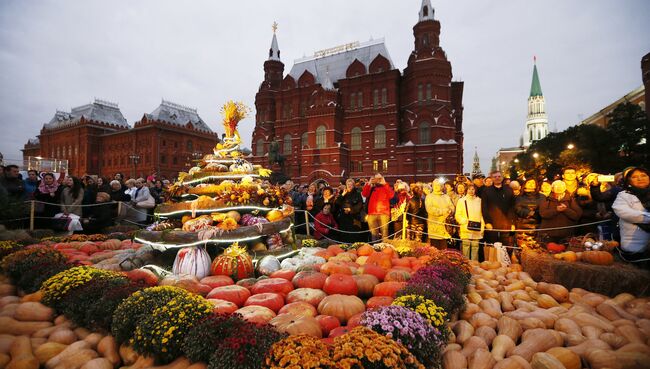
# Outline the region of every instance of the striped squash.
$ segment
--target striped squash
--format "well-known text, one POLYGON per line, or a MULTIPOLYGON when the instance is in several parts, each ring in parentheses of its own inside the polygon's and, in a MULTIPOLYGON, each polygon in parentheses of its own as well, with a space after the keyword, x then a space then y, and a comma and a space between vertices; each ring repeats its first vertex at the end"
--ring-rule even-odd
POLYGON ((201 245, 196 247, 187 247, 180 250, 177 254, 173 264, 173 273, 177 275, 184 274, 188 274, 196 276, 199 280, 210 274, 211 259, 205 248, 201 245))
POLYGON ((237 243, 235 243, 227 248, 222 255, 216 257, 212 263, 211 270, 211 275, 225 275, 229 276, 235 281, 246 278, 254 277, 254 269, 252 259, 244 247, 240 247, 237 243))

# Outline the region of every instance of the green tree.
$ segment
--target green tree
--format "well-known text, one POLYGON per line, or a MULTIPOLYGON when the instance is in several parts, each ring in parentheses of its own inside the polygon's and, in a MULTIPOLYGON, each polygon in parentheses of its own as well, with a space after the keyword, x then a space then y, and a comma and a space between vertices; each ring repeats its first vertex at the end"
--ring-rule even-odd
POLYGON ((648 137, 649 122, 646 114, 639 105, 627 102, 618 105, 608 116, 608 123, 607 130, 610 136, 617 145, 620 154, 619 157, 624 161, 626 166, 631 165, 647 165, 649 159, 648 154, 649 150, 648 137))

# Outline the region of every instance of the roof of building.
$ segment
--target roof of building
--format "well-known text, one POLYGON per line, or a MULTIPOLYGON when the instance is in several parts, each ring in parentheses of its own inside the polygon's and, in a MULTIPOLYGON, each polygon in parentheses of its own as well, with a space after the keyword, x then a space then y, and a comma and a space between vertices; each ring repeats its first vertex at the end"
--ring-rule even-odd
POLYGON ((531 86, 530 97, 537 96, 543 96, 541 86, 539 79, 536 63, 534 66, 533 75, 531 86))
POLYGON ((277 39, 275 32, 273 34, 272 40, 271 47, 269 51, 269 60, 273 60, 280 61, 280 52, 277 39))
POLYGON ((526 150, 522 147, 518 146, 514 147, 501 148, 497 151, 499 152, 522 152, 526 150))
POLYGON ((115 125, 120 127, 129 128, 127 121, 122 114, 117 104, 103 100, 95 99, 93 103, 86 104, 78 107, 72 108, 71 112, 59 111, 57 110, 54 116, 44 127, 48 129, 57 128, 68 125, 72 125, 79 121, 83 117, 88 120, 92 120, 109 124, 115 125))
POLYGON ((163 99, 160 105, 151 113, 146 115, 148 119, 161 121, 180 126, 186 126, 190 122, 196 129, 205 131, 212 132, 208 125, 204 122, 198 114, 197 109, 174 103, 163 99))
POLYGON ((422 0, 422 1, 419 13, 419 21, 421 22, 427 20, 433 20, 434 18, 434 10, 431 4, 430 0, 422 0))
POLYGON ((38 137, 34 138, 29 138, 27 144, 30 145, 39 145, 40 143, 40 141, 38 137))
POLYGON ((295 60, 294 64, 289 73, 296 81, 305 71, 309 71, 314 76, 317 83, 324 84, 328 75, 331 83, 336 83, 338 80, 346 78, 346 72, 351 63, 356 59, 362 63, 368 68, 371 62, 380 54, 389 61, 392 70, 394 67, 383 38, 362 43, 352 43, 330 49, 317 52, 314 56, 295 60))

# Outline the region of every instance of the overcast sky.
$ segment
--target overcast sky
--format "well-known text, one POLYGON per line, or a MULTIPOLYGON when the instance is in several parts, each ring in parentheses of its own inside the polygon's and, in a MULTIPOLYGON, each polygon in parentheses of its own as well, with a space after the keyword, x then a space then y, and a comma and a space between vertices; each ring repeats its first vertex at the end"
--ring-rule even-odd
MULTIPOLYGON (((223 132, 218 109, 228 99, 242 100, 253 108, 272 36, 271 24, 279 22, 278 39, 286 75, 297 58, 312 55, 314 51, 354 41, 383 37, 396 68, 403 70, 413 46, 412 26, 417 22, 421 0, 238 1, 84 0, 0 0, 0 150, 6 158, 21 158, 19 150, 29 137, 35 137, 57 109, 64 110, 91 102, 95 97, 117 102, 130 125, 157 107, 162 98, 197 108, 200 115, 214 131, 223 132)), ((470 172, 474 149, 477 145, 483 171, 489 171, 490 160, 499 147, 516 146, 524 129, 532 72, 532 58, 536 56, 551 129, 566 129, 641 85, 640 59, 650 51, 650 0, 528 1, 514 0, 432 1, 436 17, 441 23, 441 44, 452 64, 454 79, 464 81, 465 172, 470 172)), ((250 143, 254 120, 251 116, 239 126, 247 147, 250 143)))

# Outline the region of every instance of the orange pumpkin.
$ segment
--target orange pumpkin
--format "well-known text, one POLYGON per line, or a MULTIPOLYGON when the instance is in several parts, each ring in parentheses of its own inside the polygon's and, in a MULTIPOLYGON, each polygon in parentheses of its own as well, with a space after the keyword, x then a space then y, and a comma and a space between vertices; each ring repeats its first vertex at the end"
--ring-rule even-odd
POLYGON ((285 279, 289 281, 293 281, 292 280, 296 274, 296 272, 292 270, 286 269, 281 269, 277 271, 272 273, 271 273, 270 277, 273 278, 281 278, 285 279))
POLYGON ((236 314, 240 314, 245 321, 252 323, 261 324, 265 324, 269 322, 269 321, 276 316, 276 313, 268 308, 263 306, 252 305, 241 308, 235 311, 236 314))
POLYGON ((387 270, 379 266, 375 265, 364 265, 357 270, 357 274, 369 274, 375 276, 379 281, 383 281, 387 272, 387 270))
POLYGON ((215 258, 211 266, 211 275, 225 275, 229 276, 234 280, 238 280, 255 276, 252 259, 244 247, 240 247, 236 242, 225 250, 224 250, 223 254, 215 258))
POLYGON ((365 265, 375 265, 383 268, 387 270, 391 268, 392 264, 392 256, 384 253, 377 252, 367 257, 369 258, 366 261, 365 265))
POLYGON ((307 316, 314 317, 318 315, 316 308, 311 304, 307 302, 301 301, 296 301, 283 306, 278 312, 278 315, 286 314, 290 314, 296 316, 307 316))
POLYGON ((260 280, 252 286, 251 291, 253 295, 262 293, 271 292, 280 294, 285 296, 289 293, 294 290, 293 284, 289 281, 285 279, 281 278, 269 278, 260 280))
POLYGON ((612 265, 614 261, 612 254, 606 251, 586 251, 581 254, 581 260, 588 263, 596 265, 612 265))
POLYGON ((353 316, 348 320, 347 327, 350 328, 350 329, 360 325, 360 321, 363 314, 364 313, 358 313, 353 316))
POLYGON ((326 260, 327 260, 335 255, 325 250, 321 250, 314 253, 314 256, 316 256, 324 258, 326 260))
POLYGON ((320 289, 306 288, 299 288, 287 294, 286 301, 288 303, 299 302, 299 301, 308 303, 316 307, 327 295, 324 291, 320 289))
POLYGON ((229 301, 217 299, 210 299, 206 300, 213 304, 214 307, 213 312, 216 314, 230 314, 238 310, 238 306, 235 304, 229 301))
POLYGON ((331 253, 335 255, 335 256, 345 252, 340 246, 336 245, 330 245, 326 250, 331 253))
POLYGON ((406 286, 406 282, 383 282, 376 285, 374 289, 373 296, 389 296, 395 298, 398 291, 405 286, 406 286))
POLYGON ((411 275, 408 271, 396 269, 391 269, 393 270, 388 271, 384 279, 385 282, 405 282, 409 280, 411 276, 411 275))
POLYGON ((326 315, 319 315, 314 318, 319 322, 323 335, 324 336, 328 336, 331 331, 336 328, 340 326, 340 324, 339 320, 335 317, 326 315))
POLYGON ((336 294, 349 295, 357 295, 358 291, 357 283, 354 278, 350 275, 342 274, 331 274, 327 279, 324 284, 323 289, 328 295, 336 294))
POLYGON ((305 288, 322 289, 323 286, 328 276, 324 273, 313 271, 300 271, 293 277, 292 282, 295 288, 305 288))
POLYGON ((321 272, 328 275, 335 274, 344 274, 351 275, 352 273, 349 267, 345 262, 339 261, 329 261, 322 265, 320 269, 320 273, 321 272))
POLYGON ((269 321, 270 325, 274 326, 276 330, 293 335, 304 334, 316 337, 317 338, 322 338, 322 330, 319 322, 314 317, 308 316, 297 316, 290 314, 280 314, 269 321))
POLYGON ((283 296, 277 293, 262 293, 253 295, 247 299, 244 305, 247 307, 250 306, 262 306, 267 308, 271 310, 276 313, 284 306, 285 300, 283 296))
POLYGON ((363 274, 361 275, 357 275, 353 276, 357 286, 358 292, 358 296, 365 298, 373 296, 374 287, 380 282, 378 278, 373 275, 369 274, 363 274))
POLYGON ((231 285, 227 286, 223 286, 215 288, 210 291, 207 296, 208 299, 218 299, 228 301, 233 303, 240 307, 243 306, 246 301, 251 295, 250 291, 245 287, 237 285, 231 285))
POLYGON ((397 266, 410 268, 411 261, 409 259, 403 258, 394 258, 393 257, 392 262, 393 267, 397 267, 397 266))
POLYGON ((284 215, 283 214, 280 210, 275 209, 270 211, 266 214, 267 221, 268 219, 269 221, 270 222, 274 222, 283 219, 284 215))
POLYGON ((376 297, 371 297, 366 303, 367 310, 368 309, 376 308, 378 307, 391 305, 394 299, 392 297, 388 296, 374 296, 376 297))
POLYGON ((375 252, 373 248, 369 245, 368 244, 364 244, 357 249, 357 254, 360 256, 368 256, 374 253, 375 252))
POLYGON ((365 305, 360 297, 336 294, 325 297, 319 304, 318 309, 319 314, 326 315, 330 315, 336 317, 342 324, 346 324, 351 317, 357 314, 365 311, 365 305))

